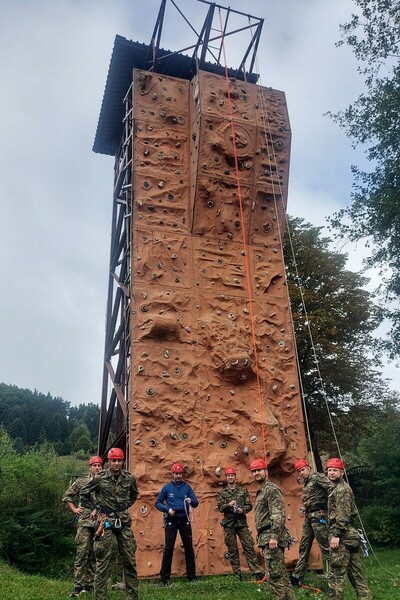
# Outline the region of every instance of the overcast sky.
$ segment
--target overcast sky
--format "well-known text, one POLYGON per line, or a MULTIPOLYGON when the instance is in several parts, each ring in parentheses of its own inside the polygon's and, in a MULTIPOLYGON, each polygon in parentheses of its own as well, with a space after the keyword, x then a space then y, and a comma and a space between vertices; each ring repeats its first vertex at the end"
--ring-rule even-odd
MULTIPOLYGON (((113 158, 91 152, 115 35, 149 43, 160 3, 159 0, 0 0, 0 67, 2 75, 0 94, 0 204, 0 263, 2 287, 0 298, 0 381, 60 396, 73 404, 100 402, 112 200, 113 158)), ((289 196, 289 212, 320 226, 326 217, 348 202, 351 185, 350 164, 363 160, 361 150, 353 151, 344 133, 322 113, 345 108, 363 88, 352 54, 347 48, 334 48, 339 36, 339 24, 347 21, 355 5, 349 0, 230 0, 229 6, 266 19, 258 55, 261 84, 286 91, 293 136, 289 196)), ((178 50, 194 39, 170 2, 161 47, 178 50)), ((204 18, 207 5, 195 0, 175 0, 196 25, 204 18)), ((364 253, 362 247, 352 251, 349 269, 358 270, 364 253)), ((399 370, 391 366, 384 373, 394 378, 393 387, 400 388, 399 370)), ((227 55, 228 66, 238 66, 233 53, 227 55)))

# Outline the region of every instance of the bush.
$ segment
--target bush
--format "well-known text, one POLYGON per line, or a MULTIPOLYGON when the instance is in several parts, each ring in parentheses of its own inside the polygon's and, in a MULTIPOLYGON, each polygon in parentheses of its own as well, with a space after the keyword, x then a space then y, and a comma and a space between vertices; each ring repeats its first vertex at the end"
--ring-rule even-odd
POLYGON ((400 531, 398 524, 400 521, 400 507, 395 507, 372 504, 360 510, 360 514, 362 519, 370 541, 381 546, 400 546, 400 531))
POLYGON ((23 454, 18 453, 7 433, 0 429, 0 471, 2 483, 0 490, 0 511, 4 517, 0 531, 0 556, 10 564, 30 573, 56 574, 58 570, 57 564, 73 547, 71 521, 66 515, 65 508, 61 502, 61 498, 68 485, 64 472, 64 468, 60 470, 60 461, 52 448, 47 445, 38 446, 23 454))

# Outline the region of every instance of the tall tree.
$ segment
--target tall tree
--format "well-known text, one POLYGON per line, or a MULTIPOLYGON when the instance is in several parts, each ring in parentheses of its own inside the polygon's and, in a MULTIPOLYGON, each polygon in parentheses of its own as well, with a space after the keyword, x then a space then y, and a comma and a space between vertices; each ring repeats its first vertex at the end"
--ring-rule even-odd
POLYGON ((314 434, 313 447, 317 449, 316 433, 321 448, 334 453, 336 449, 327 410, 328 406, 342 449, 350 449, 354 439, 354 431, 362 429, 366 415, 385 386, 380 377, 378 351, 372 357, 370 352, 374 345, 373 332, 381 321, 380 309, 374 305, 372 294, 363 287, 368 280, 359 274, 346 269, 347 258, 345 254, 330 250, 331 239, 322 236, 322 228, 313 226, 298 218, 289 218, 290 237, 286 235, 285 248, 285 262, 302 379, 306 400, 307 411, 311 429, 314 434))
POLYGON ((341 26, 342 38, 338 45, 349 44, 360 63, 359 71, 365 78, 365 91, 345 111, 330 115, 344 129, 355 145, 362 144, 366 146, 366 155, 371 164, 368 173, 353 165, 354 183, 350 206, 333 215, 330 223, 339 230, 339 235, 354 241, 363 239, 371 249, 371 256, 365 261, 368 267, 378 267, 382 278, 380 291, 385 300, 387 317, 392 324, 387 347, 392 358, 400 356, 400 148, 400 0, 353 0, 359 14, 353 14, 349 22, 341 26))
POLYGON ((69 416, 70 420, 77 422, 84 422, 88 428, 90 433, 91 438, 94 439, 97 437, 99 428, 99 406, 92 403, 86 404, 81 404, 77 406, 71 407, 69 411, 69 416))
POLYGON ((60 453, 68 453, 73 449, 69 442, 69 437, 72 431, 81 423, 85 424, 84 438, 80 443, 78 449, 90 449, 95 446, 98 433, 99 419, 99 407, 93 404, 81 405, 71 408, 70 403, 59 397, 52 397, 49 393, 45 395, 36 390, 22 389, 16 386, 0 383, 0 426, 4 427, 13 439, 20 438, 24 446, 31 446, 37 443, 48 442, 60 453))

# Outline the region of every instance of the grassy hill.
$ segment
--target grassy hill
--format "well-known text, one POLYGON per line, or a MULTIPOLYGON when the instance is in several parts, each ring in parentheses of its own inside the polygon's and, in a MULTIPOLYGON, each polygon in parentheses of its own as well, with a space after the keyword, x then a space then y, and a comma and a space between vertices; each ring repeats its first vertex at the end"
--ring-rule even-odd
MULTIPOLYGON (((141 600, 187 600, 188 596, 193 600, 246 600, 257 599, 271 600, 271 595, 266 584, 261 585, 255 584, 250 581, 237 582, 233 576, 223 576, 219 577, 205 577, 189 584, 183 579, 174 580, 172 586, 168 588, 159 588, 154 581, 140 581, 140 594, 141 600)), ((28 576, 0 562, 1 600, 58 600, 67 599, 72 588, 72 582, 68 580, 47 579, 39 576, 28 576)), ((400 600, 400 550, 386 550, 377 552, 377 556, 381 566, 371 555, 364 563, 374 600, 400 600)), ((319 577, 309 576, 307 583, 320 588, 326 593, 326 579, 319 577)), ((303 590, 296 590, 296 596, 305 600, 316 597, 311 591, 303 590)), ((125 596, 124 592, 116 591, 110 591, 109 596, 110 600, 123 600, 125 596)), ((355 600, 354 591, 349 587, 346 592, 345 600, 355 600)), ((82 598, 89 600, 94 596, 86 593, 82 598)), ((323 598, 327 594, 318 594, 318 598, 323 598)))

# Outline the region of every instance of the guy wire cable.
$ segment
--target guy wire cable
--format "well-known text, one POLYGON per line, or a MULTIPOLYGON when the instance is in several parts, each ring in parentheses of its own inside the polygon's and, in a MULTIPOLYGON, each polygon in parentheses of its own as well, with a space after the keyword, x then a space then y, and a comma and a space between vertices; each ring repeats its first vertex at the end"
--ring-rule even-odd
MULTIPOLYGON (((339 456, 343 461, 343 456, 340 447, 328 402, 327 395, 319 366, 319 361, 317 356, 304 296, 302 282, 298 270, 297 262, 293 243, 288 219, 286 211, 284 211, 287 230, 291 253, 294 265, 297 284, 301 297, 302 307, 304 311, 305 323, 311 343, 313 356, 317 371, 322 394, 339 456)), ((269 136, 270 136, 274 165, 278 174, 278 168, 274 146, 272 142, 272 137, 269 118, 265 105, 263 93, 260 93, 261 102, 264 103, 263 109, 263 113, 267 118, 264 122, 264 131, 266 142, 268 148, 268 142, 266 126, 267 121, 269 136)), ((363 532, 367 542, 375 559, 382 569, 389 574, 395 576, 395 574, 385 568, 379 560, 369 539, 358 508, 355 503, 356 512, 363 532)), ((299 374, 301 385, 305 417, 307 425, 307 434, 309 438, 310 448, 312 449, 309 424, 301 374, 299 368, 299 374)), ((274 189, 275 184, 272 178, 273 194, 276 212, 278 215, 277 208, 276 195, 274 189)), ((258 58, 256 57, 255 62, 259 76, 260 86, 261 88, 261 74, 259 69, 258 58)), ((279 222, 277 218, 278 231, 280 242, 282 248, 282 235, 279 222)), ((281 199, 283 199, 282 186, 278 176, 278 186, 281 199)), ((293 317, 291 318, 293 334, 295 340, 293 317)), ((290 312, 291 308, 288 285, 287 290, 289 301, 290 312)), ((295 345, 297 361, 298 357, 297 343, 295 345)), ((268 156, 271 165, 271 159, 269 154, 268 156)), ((345 469, 345 476, 347 480, 347 474, 345 469)))

